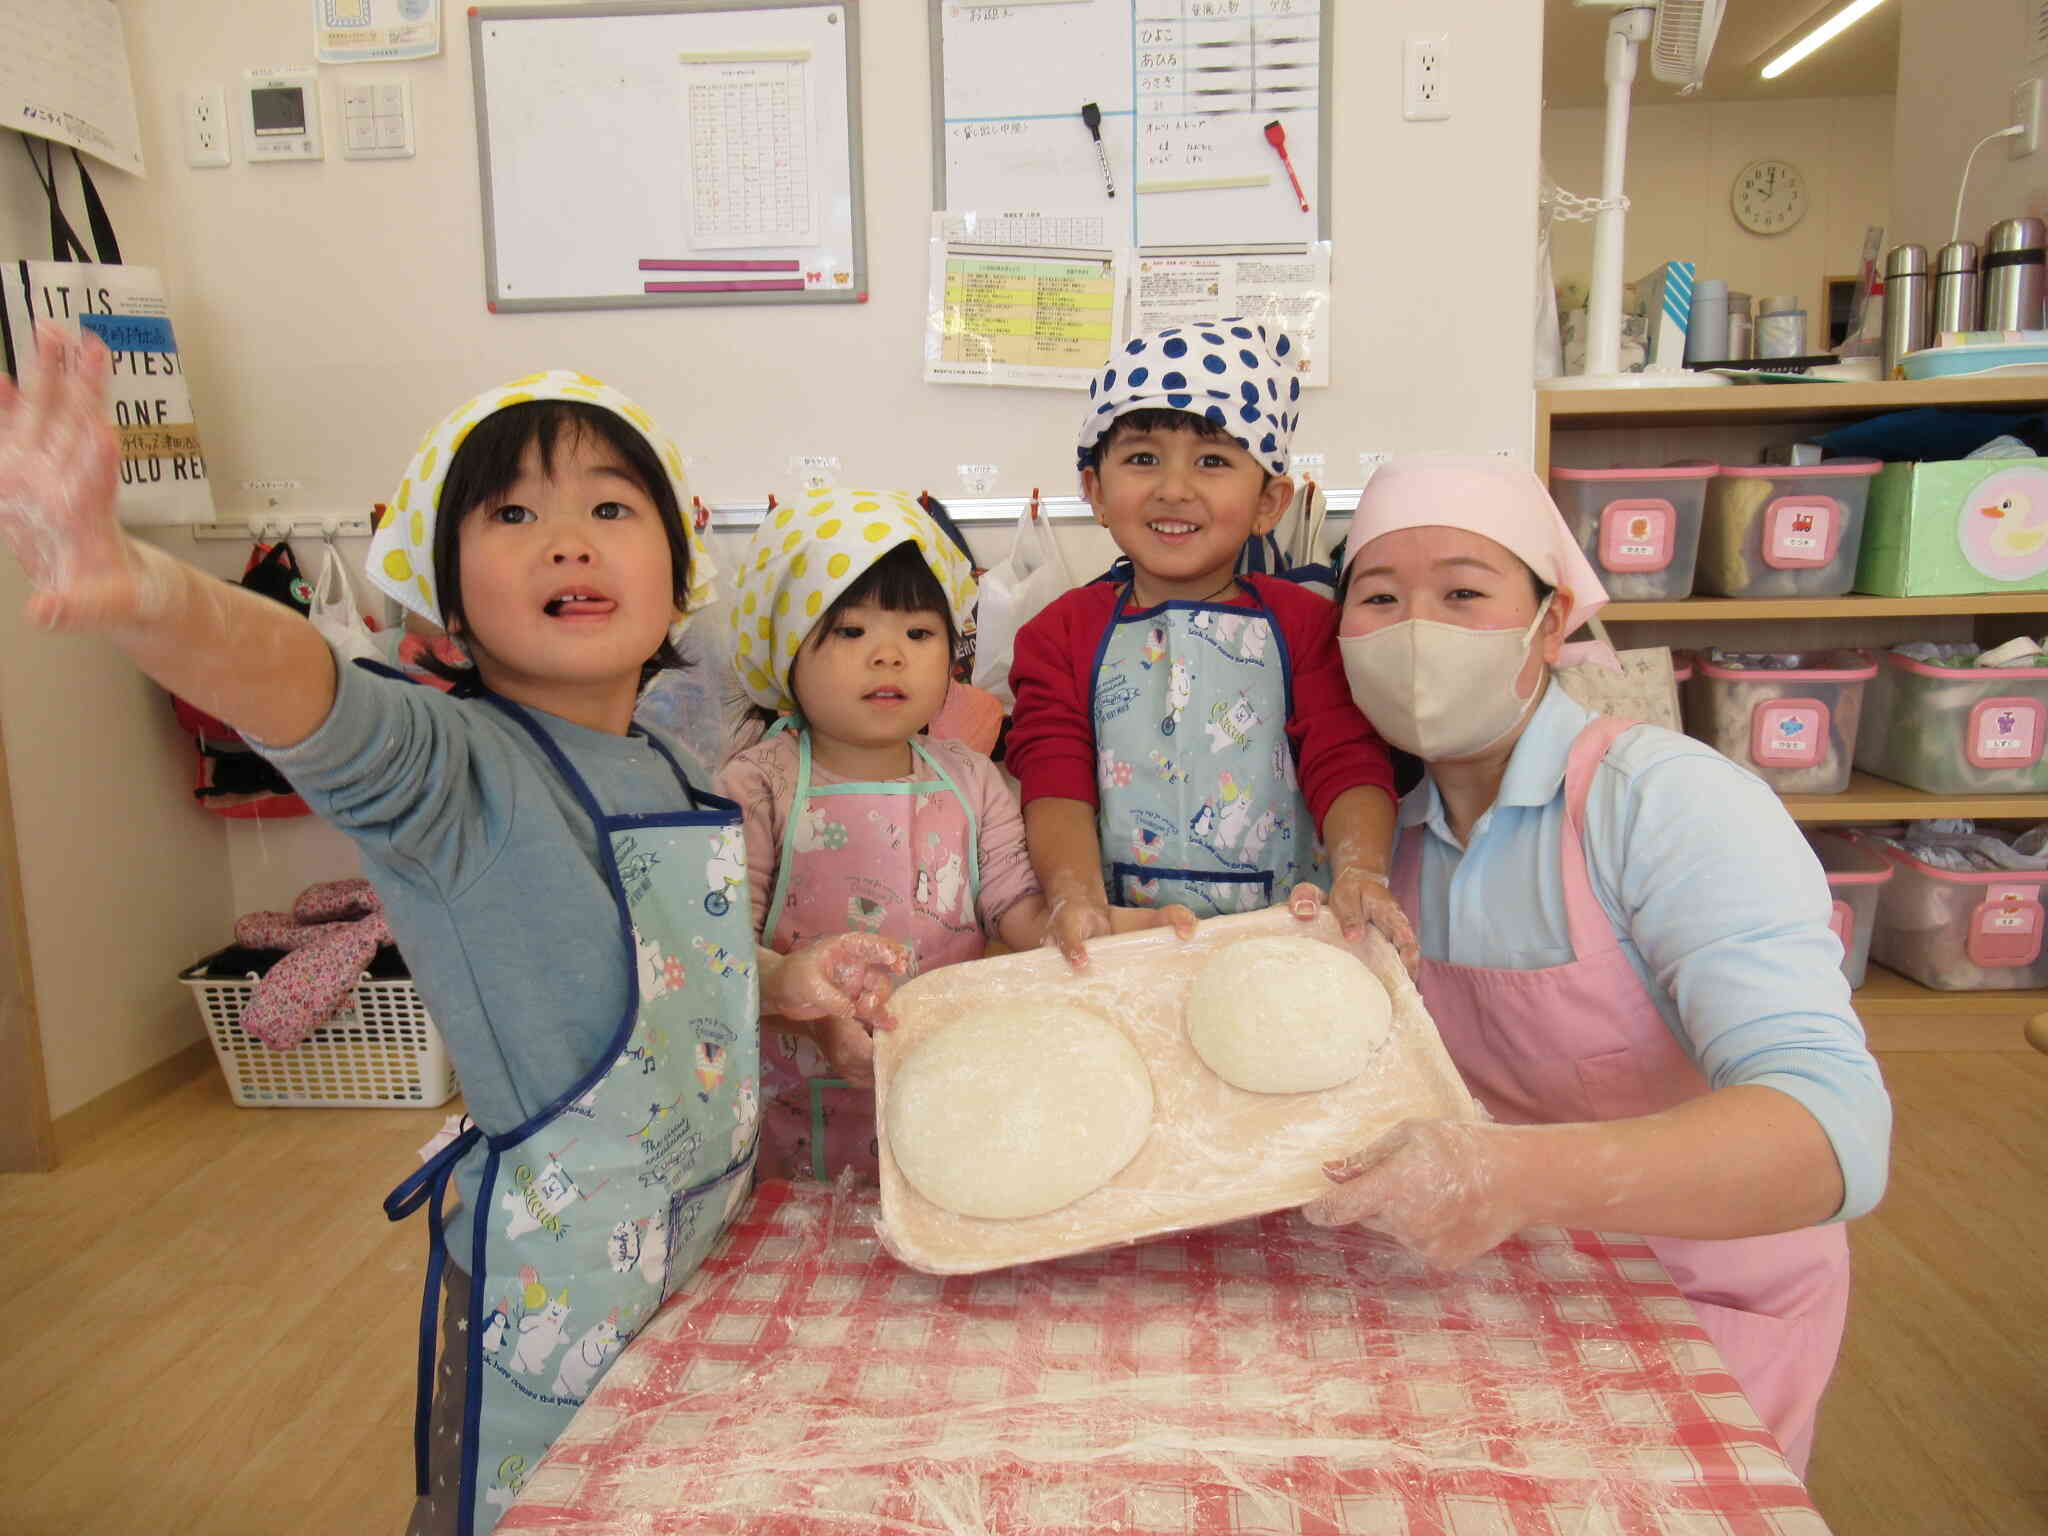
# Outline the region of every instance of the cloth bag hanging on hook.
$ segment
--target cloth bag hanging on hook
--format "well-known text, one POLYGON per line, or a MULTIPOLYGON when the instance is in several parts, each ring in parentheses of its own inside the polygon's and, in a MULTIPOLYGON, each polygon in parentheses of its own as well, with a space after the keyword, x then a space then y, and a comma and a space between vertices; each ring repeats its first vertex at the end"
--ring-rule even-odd
POLYGON ((1074 585, 1048 520, 1040 514, 1034 499, 1020 515, 1009 553, 981 576, 975 620, 975 655, 971 684, 997 697, 1006 712, 1016 705, 1009 679, 1015 636, 1025 624, 1074 585))
POLYGON ((45 141, 21 137, 48 202, 53 260, 28 259, 0 262, 0 349, 8 372, 24 387, 34 387, 40 370, 33 332, 37 323, 98 336, 111 354, 112 385, 107 406, 122 447, 115 511, 130 526, 204 523, 216 515, 181 353, 174 335, 163 281, 154 267, 123 264, 115 236, 83 160, 73 151, 97 260, 92 260, 63 213, 57 192, 54 147, 45 144, 46 159, 38 163, 33 145, 45 141))

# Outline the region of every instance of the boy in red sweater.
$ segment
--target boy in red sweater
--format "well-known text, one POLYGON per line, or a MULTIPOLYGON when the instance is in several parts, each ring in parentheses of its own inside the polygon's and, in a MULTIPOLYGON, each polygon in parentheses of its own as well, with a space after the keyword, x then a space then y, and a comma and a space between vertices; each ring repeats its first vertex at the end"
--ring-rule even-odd
POLYGON ((1094 383, 1077 442, 1082 490, 1130 565, 1119 580, 1084 585, 1051 604, 1018 633, 1010 676, 1016 702, 1006 761, 1019 779, 1031 859, 1053 910, 1053 937, 1077 967, 1087 939, 1110 931, 1108 907, 1183 903, 1202 917, 1256 909, 1287 898, 1299 880, 1324 886, 1348 937, 1378 927, 1413 964, 1413 936, 1385 885, 1396 810, 1391 765, 1383 743, 1353 704, 1335 643, 1336 605, 1283 578, 1234 574, 1245 539, 1274 529, 1293 497, 1287 459, 1300 388, 1287 335, 1243 318, 1167 329, 1125 344, 1094 383))

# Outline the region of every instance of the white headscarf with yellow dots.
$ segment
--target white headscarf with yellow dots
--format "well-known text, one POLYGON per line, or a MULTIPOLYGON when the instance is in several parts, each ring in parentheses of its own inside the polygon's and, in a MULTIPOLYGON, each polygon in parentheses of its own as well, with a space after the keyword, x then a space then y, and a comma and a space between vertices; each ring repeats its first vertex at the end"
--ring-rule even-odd
POLYGON ((916 547, 946 593, 956 631, 966 628, 977 590, 968 559, 908 492, 828 489, 807 492, 796 501, 769 514, 739 564, 732 607, 735 668, 750 699, 784 715, 797 710, 789 675, 799 648, 823 613, 881 558, 906 541, 916 547))
POLYGON ((689 590, 682 606, 685 615, 707 605, 714 596, 716 571, 708 549, 694 527, 681 453, 648 413, 618 391, 589 376, 565 369, 532 374, 480 394, 450 414, 424 438, 392 498, 387 515, 373 537, 366 563, 368 580, 409 609, 437 625, 444 625, 438 594, 434 591, 433 552, 439 497, 451 462, 472 428, 487 416, 510 406, 540 400, 564 400, 596 405, 622 418, 646 440, 667 472, 689 550, 689 590))

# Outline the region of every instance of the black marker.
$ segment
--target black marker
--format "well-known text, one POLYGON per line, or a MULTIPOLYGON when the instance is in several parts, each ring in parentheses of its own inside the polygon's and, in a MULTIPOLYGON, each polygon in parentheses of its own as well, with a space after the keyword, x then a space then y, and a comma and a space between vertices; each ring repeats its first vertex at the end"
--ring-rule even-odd
POLYGON ((1093 139, 1104 180, 1107 195, 1113 199, 1116 194, 1100 131, 1102 114, 1098 104, 1090 101, 1081 108, 1081 116, 1093 139))

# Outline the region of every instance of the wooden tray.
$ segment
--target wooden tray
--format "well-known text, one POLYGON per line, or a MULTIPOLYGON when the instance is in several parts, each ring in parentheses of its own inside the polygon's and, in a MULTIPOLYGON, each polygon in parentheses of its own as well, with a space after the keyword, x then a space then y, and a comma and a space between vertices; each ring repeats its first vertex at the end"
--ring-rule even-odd
POLYGON ((891 1000, 898 1028, 876 1035, 882 1242, 907 1265, 934 1274, 970 1273, 1050 1259, 1176 1230, 1203 1227, 1302 1204, 1331 1187, 1320 1164, 1361 1148, 1401 1119, 1421 1117, 1477 1120, 1483 1115, 1463 1085, 1415 988, 1390 945, 1374 931, 1352 946, 1327 910, 1311 925, 1278 909, 1208 920, 1184 943, 1163 927, 1091 943, 1091 969, 1076 975, 1055 950, 1045 949, 945 967, 909 982, 891 1000), (1071 1003, 1094 1009, 1124 1031, 1140 1051, 1152 1076, 1155 1100, 1153 1129, 1137 1155, 1111 1182, 1057 1211, 1016 1221, 965 1217, 931 1204, 906 1181, 893 1158, 886 1127, 889 1088, 895 1070, 921 1040, 993 998, 1071 1003), (1393 1004, 1393 1032, 1366 1070, 1348 1083, 1312 1094, 1266 1095, 1234 1088, 1207 1069, 1186 1039, 1182 1001, 1196 974, 1217 950, 1238 940, 1271 935, 1306 936, 1356 954, 1387 987, 1393 1004))

